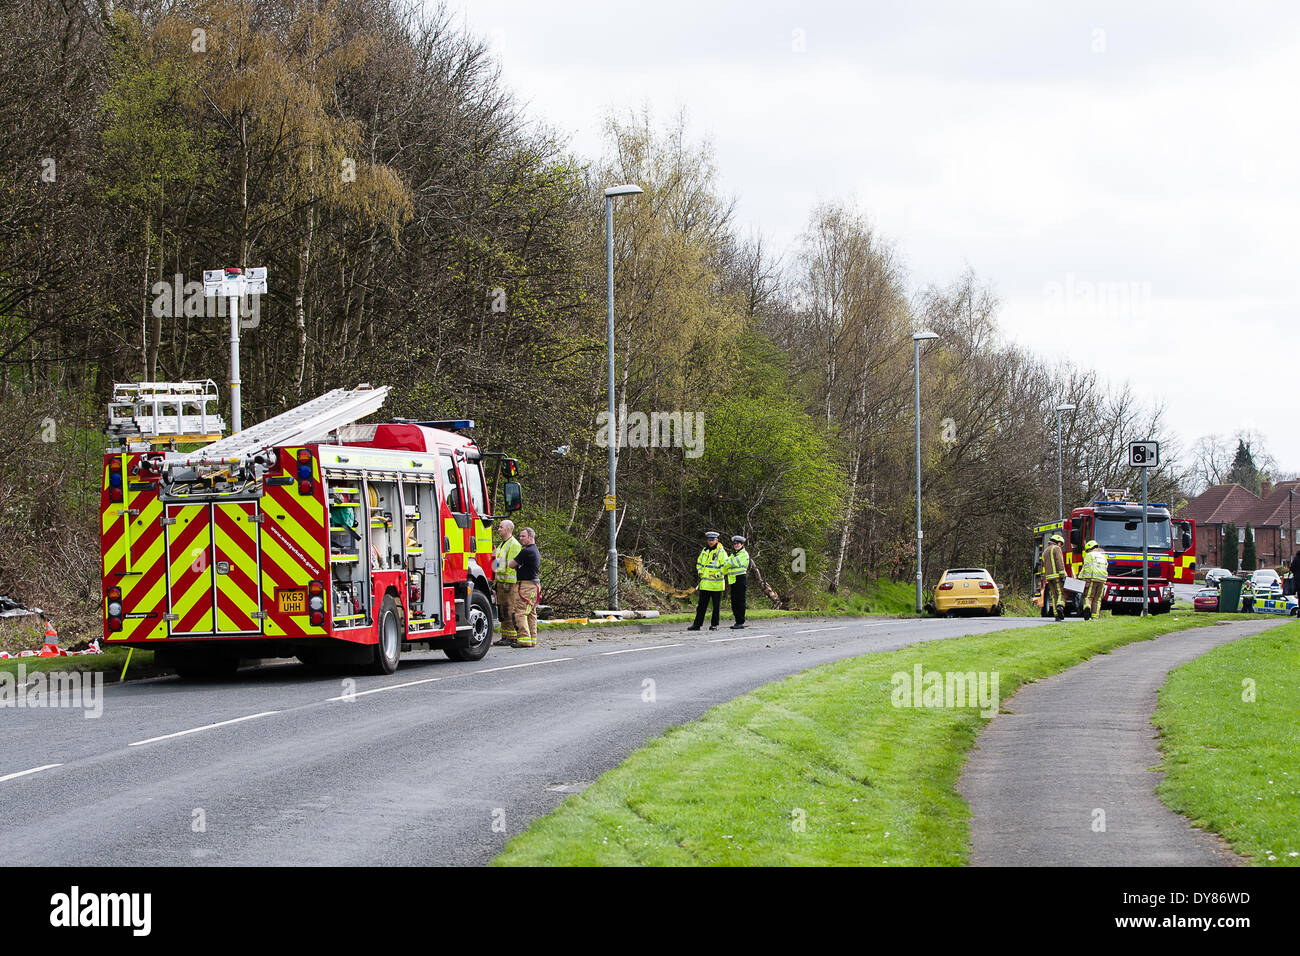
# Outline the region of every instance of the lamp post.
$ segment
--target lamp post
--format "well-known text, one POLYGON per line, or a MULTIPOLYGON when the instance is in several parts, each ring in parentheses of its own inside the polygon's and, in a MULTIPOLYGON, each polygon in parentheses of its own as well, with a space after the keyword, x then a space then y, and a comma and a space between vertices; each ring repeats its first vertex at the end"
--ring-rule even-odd
POLYGON ((1056 407, 1056 423, 1058 454, 1058 520, 1063 521, 1063 456, 1062 449, 1061 416, 1062 412, 1075 410, 1076 406, 1072 404, 1061 404, 1056 407))
POLYGON ((938 334, 928 331, 918 331, 912 335, 914 346, 915 419, 916 457, 916 548, 917 552, 916 571, 916 591, 915 596, 916 612, 919 616, 922 612, 922 545, 921 506, 921 459, 919 353, 920 342, 939 338, 938 334))
POLYGON ((625 184, 604 189, 606 211, 607 295, 608 393, 609 433, 608 451, 609 475, 609 491, 606 501, 606 508, 609 512, 609 546, 607 558, 608 570, 609 610, 618 610, 617 536, 616 475, 617 422, 615 414, 614 296, 613 267, 613 206, 615 197, 640 194, 645 190, 634 184, 625 184))

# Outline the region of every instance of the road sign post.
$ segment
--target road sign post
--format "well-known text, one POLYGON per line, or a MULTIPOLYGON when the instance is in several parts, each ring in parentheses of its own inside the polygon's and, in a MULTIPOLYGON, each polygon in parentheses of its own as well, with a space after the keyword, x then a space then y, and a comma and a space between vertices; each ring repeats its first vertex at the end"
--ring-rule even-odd
POLYGON ((1136 441, 1129 444, 1129 466, 1141 469, 1142 479, 1142 508, 1141 519, 1143 564, 1142 569, 1142 617, 1149 616, 1149 561, 1147 512, 1148 506, 1148 469, 1158 467, 1158 443, 1153 441, 1136 441))

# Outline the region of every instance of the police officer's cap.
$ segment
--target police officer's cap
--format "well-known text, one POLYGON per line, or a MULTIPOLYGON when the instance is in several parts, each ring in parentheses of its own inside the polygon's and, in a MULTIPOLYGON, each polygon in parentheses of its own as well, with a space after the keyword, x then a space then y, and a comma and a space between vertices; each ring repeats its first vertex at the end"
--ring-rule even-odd
POLYGON ((733 535, 731 539, 733 543, 739 543, 744 544, 746 539, 740 535, 733 535))
POLYGON ((720 537, 718 532, 714 531, 708 531, 705 533, 705 537, 711 539, 717 539, 720 537))

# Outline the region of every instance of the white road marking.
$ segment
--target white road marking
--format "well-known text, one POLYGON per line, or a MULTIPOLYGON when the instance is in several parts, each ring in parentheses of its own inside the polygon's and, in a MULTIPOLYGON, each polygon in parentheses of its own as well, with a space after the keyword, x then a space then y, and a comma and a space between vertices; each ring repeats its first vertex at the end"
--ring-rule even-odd
POLYGON ((819 632, 823 631, 843 629, 845 626, 830 626, 825 627, 809 629, 792 632, 795 634, 806 634, 819 632))
POLYGON ((469 676, 513 669, 574 660, 571 658, 555 658, 545 660, 529 662, 492 668, 471 672, 469 676))
POLYGON ((4 776, 0 776, 0 783, 61 766, 63 765, 56 763, 42 766, 19 772, 9 774, 4 776))
POLYGON ((772 636, 769 634, 758 634, 754 635, 740 636, 712 639, 707 640, 710 643, 721 643, 745 640, 759 639, 772 636))
POLYGON ((435 678, 424 679, 405 683, 356 692, 329 699, 325 702, 332 702, 348 700, 358 697, 386 691, 394 690, 412 686, 421 685, 444 679, 436 676, 435 678))
POLYGON ((138 746, 175 738, 195 733, 213 729, 280 713, 280 711, 271 711, 246 716, 203 726, 132 743, 128 746, 138 746))
POLYGON ((684 646, 682 641, 677 643, 624 649, 606 652, 602 652, 602 656, 606 656, 636 652, 656 650, 684 646))

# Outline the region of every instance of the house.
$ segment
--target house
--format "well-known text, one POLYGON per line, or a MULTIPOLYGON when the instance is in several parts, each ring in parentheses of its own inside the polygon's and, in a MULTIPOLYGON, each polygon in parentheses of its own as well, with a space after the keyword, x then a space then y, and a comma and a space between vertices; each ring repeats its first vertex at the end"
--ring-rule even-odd
POLYGON ((1262 497, 1236 483, 1211 486, 1179 510, 1176 517, 1195 520, 1197 527, 1197 566, 1201 569, 1223 566, 1227 549, 1223 533, 1229 522, 1237 527, 1237 557, 1240 564, 1246 525, 1250 526, 1254 535, 1258 567, 1278 567, 1287 563, 1300 545, 1296 532, 1300 525, 1300 482, 1291 481, 1272 486, 1266 483, 1262 497))

